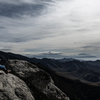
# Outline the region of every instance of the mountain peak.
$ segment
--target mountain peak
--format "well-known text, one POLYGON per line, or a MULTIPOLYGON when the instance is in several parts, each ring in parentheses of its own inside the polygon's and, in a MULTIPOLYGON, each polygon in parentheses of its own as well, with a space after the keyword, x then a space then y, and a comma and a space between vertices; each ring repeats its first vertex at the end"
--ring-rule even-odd
MULTIPOLYGON (((19 86, 20 82, 23 81, 24 81, 27 86, 30 90, 32 94, 28 95, 30 96, 31 98, 33 97, 29 95, 31 95, 35 96, 32 98, 34 99, 25 99, 27 98, 23 99, 22 97, 22 99, 18 97, 18 99, 16 100, 68 100, 70 99, 66 96, 67 95, 60 90, 60 89, 55 86, 53 81, 50 75, 44 71, 38 68, 37 66, 26 61, 20 60, 8 60, 8 62, 6 64, 7 69, 10 69, 11 70, 11 74, 7 74, 7 76, 4 72, 5 77, 4 75, 4 80, 5 82, 5 78, 7 79, 7 83, 5 84, 9 85, 10 84, 10 86, 15 88, 15 87, 19 86), (20 81, 17 80, 20 79, 20 81), (13 79, 15 80, 10 80, 13 79), (9 83, 10 81, 11 83, 9 83)), ((13 97, 9 99, 4 99, 7 100, 14 100, 14 99, 16 95, 21 96, 20 93, 20 89, 16 91, 19 92, 13 97)), ((15 90, 10 90, 10 88, 7 88, 7 91, 11 91, 15 93, 15 90)), ((3 75, 0 74, 0 78, 2 79, 3 78, 3 75)), ((22 87, 20 84, 20 87, 24 88, 24 84, 22 87)), ((26 91, 26 94, 28 93, 26 90, 22 90, 25 91, 26 91)), ((3 82, 2 80, 1 80, 2 84, 3 82)), ((2 88, 1 86, 0 89, 2 88)), ((22 95, 23 97, 23 94, 22 95)), ((3 96, 4 98, 4 95, 3 96)))

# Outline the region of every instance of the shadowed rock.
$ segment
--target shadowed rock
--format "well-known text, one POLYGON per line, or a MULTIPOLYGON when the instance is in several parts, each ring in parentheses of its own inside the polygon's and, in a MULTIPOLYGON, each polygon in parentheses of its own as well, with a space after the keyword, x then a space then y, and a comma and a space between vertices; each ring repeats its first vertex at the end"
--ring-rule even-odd
POLYGON ((35 100, 31 93, 29 88, 27 87, 26 83, 17 77, 11 74, 6 74, 2 71, 0 71, 0 100, 35 100))
POLYGON ((49 74, 48 74, 44 71, 40 69, 36 66, 27 62, 28 61, 16 60, 9 60, 6 64, 6 65, 10 70, 11 68, 12 73, 14 74, 26 82, 26 83, 30 88, 32 93, 36 100, 69 100, 69 98, 59 89, 55 86, 53 81, 49 74))

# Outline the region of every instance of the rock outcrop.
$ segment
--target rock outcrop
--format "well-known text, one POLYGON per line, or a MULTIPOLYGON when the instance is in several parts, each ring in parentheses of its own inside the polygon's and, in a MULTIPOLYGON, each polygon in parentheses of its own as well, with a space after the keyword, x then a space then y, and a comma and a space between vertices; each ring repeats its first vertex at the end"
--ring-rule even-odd
POLYGON ((16 76, 11 74, 6 74, 2 71, 0 71, 0 100, 35 100, 31 93, 29 88, 27 86, 25 82, 20 79, 16 76))
POLYGON ((60 89, 55 86, 53 81, 49 74, 48 74, 44 71, 40 69, 36 66, 32 64, 27 62, 28 61, 16 60, 9 60, 6 64, 6 66, 9 70, 10 68, 12 72, 11 73, 17 76, 24 81, 25 81, 25 82, 28 86, 30 88, 31 92, 35 99, 36 100, 69 100, 69 99, 60 89))

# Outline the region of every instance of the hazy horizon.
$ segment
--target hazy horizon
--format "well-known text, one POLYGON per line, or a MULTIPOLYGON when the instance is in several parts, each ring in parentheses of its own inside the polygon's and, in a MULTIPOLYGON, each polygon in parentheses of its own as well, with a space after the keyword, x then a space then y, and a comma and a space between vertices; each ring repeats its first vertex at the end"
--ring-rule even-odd
POLYGON ((2 51, 15 53, 24 55, 29 56, 29 55, 34 56, 34 55, 43 57, 45 56, 57 58, 68 57, 72 58, 83 59, 88 59, 92 60, 95 59, 99 59, 100 57, 99 50, 100 52, 100 39, 99 35, 100 29, 99 30, 100 24, 100 1, 98 0, 83 0, 32 0, 8 0, 10 1, 4 0, 0 0, 0 23, 1 21, 0 28, 0 50, 2 51))

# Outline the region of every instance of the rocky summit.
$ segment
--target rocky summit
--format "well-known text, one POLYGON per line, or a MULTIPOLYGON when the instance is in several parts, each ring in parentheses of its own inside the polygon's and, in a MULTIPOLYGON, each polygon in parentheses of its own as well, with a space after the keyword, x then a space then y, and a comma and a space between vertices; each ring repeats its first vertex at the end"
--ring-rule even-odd
POLYGON ((30 91, 30 90, 24 81, 15 76, 16 75, 10 74, 6 74, 2 71, 0 71, 0 100, 35 100, 30 91))
POLYGON ((55 86, 53 81, 49 74, 42 70, 37 67, 37 66, 26 61, 20 60, 8 60, 6 64, 7 69, 10 69, 11 71, 11 73, 6 74, 2 71, 0 71, 0 100, 69 100, 69 99, 66 95, 66 94, 61 91, 57 86, 55 86))

